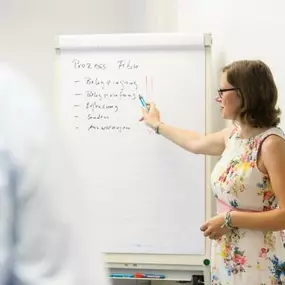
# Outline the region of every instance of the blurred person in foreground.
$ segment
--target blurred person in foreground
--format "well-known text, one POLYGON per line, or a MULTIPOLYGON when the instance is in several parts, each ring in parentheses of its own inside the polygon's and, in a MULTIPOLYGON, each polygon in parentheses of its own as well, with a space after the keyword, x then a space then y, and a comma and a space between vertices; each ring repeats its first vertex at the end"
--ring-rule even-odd
POLYGON ((0 62, 0 173, 0 285, 75 285, 108 284, 99 249, 95 252, 92 252, 93 258, 89 256, 84 259, 86 252, 82 251, 82 239, 78 238, 78 232, 80 221, 76 219, 76 212, 81 205, 74 205, 77 181, 71 167, 71 162, 58 130, 55 126, 43 100, 30 81, 17 71, 7 64, 0 62), (94 272, 88 272, 84 268, 91 268, 91 265, 85 266, 86 261, 95 262, 92 266, 94 272))

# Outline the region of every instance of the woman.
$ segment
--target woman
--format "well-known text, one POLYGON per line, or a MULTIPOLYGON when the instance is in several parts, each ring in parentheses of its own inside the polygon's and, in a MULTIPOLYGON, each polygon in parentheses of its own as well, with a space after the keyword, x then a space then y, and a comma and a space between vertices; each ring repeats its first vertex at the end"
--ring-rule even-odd
POLYGON ((221 79, 221 85, 216 100, 220 105, 223 118, 233 120, 233 126, 212 134, 204 135, 170 126, 160 121, 160 114, 154 104, 149 104, 149 112, 143 111, 143 119, 146 124, 160 134, 179 146, 193 153, 200 154, 222 156, 211 174, 211 186, 217 201, 217 215, 208 220, 201 226, 204 236, 213 240, 212 247, 212 285, 260 285, 285 284, 285 238, 282 230, 285 226, 285 134, 277 127, 280 121, 280 109, 276 107, 277 99, 277 89, 270 69, 262 61, 251 61, 245 60, 235 62, 223 68, 221 79))

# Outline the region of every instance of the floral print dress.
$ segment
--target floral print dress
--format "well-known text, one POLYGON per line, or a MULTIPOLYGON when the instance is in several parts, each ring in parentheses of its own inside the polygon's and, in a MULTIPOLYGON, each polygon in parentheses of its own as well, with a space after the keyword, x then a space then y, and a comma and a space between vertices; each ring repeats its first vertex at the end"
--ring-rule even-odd
MULTIPOLYGON (((261 231, 239 228, 231 231, 217 240, 214 240, 212 244, 211 260, 212 264, 212 285, 266 285, 285 284, 285 247, 284 249, 285 237, 283 231, 261 231)), ((230 135, 227 147, 221 157, 214 169, 211 176, 211 183, 212 189, 217 200, 227 205, 232 209, 248 211, 265 211, 273 209, 277 207, 277 201, 271 187, 269 178, 258 170, 257 165, 257 155, 262 142, 270 135, 277 135, 285 139, 284 133, 278 128, 272 128, 254 137, 243 139, 239 137, 239 128, 235 128, 230 135)))

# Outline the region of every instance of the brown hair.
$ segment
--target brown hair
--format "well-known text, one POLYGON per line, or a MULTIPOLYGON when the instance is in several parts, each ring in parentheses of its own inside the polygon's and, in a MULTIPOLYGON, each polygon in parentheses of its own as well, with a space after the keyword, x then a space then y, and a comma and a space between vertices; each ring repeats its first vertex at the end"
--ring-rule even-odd
POLYGON ((223 68, 223 72, 227 72, 227 81, 233 86, 238 89, 237 91, 241 99, 241 104, 240 109, 237 115, 242 122, 254 127, 264 128, 265 127, 276 127, 280 122, 280 118, 281 110, 276 106, 278 97, 278 91, 271 72, 268 66, 260 60, 241 60, 228 65, 223 68))

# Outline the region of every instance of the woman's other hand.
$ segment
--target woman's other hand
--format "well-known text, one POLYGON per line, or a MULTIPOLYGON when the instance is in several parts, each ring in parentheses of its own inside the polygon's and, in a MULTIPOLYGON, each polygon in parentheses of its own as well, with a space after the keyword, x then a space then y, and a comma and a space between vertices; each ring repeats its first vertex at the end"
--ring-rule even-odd
POLYGON ((222 227, 224 223, 225 218, 225 214, 220 214, 214 217, 213 217, 204 223, 201 227, 201 231, 203 231, 205 237, 207 237, 211 239, 218 239, 225 234, 231 230, 226 227, 222 227))

